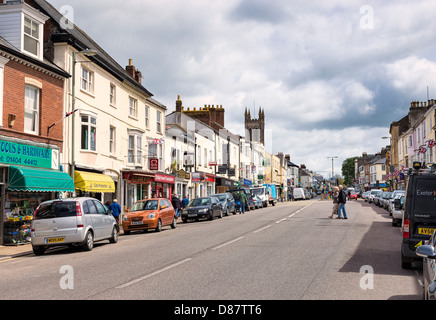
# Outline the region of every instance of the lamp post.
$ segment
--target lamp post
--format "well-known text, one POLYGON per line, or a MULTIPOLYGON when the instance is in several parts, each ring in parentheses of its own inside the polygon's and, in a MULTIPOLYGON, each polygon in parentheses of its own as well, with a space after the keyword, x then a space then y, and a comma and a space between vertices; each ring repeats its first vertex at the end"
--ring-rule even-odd
POLYGON ((326 157, 332 160, 332 180, 333 182, 334 174, 334 159, 339 157, 337 156, 333 156, 329 157, 326 157))
POLYGON ((97 54, 97 51, 92 49, 88 49, 77 52, 75 51, 72 52, 72 109, 71 111, 72 113, 72 128, 71 133, 72 137, 71 142, 71 176, 74 182, 75 168, 75 116, 74 112, 76 111, 75 106, 75 84, 76 80, 75 77, 76 72, 75 71, 77 62, 86 62, 84 61, 77 61, 76 58, 76 54, 82 54, 86 56, 93 56, 97 54))

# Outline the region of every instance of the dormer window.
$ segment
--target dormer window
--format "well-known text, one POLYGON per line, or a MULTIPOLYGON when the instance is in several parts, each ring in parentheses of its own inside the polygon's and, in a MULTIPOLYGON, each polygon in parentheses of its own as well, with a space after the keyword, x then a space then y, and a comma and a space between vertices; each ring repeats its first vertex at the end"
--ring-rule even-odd
POLYGON ((40 24, 31 19, 27 17, 24 17, 24 50, 36 56, 39 56, 40 45, 39 30, 40 24))
POLYGON ((7 1, 0 5, 0 20, 3 24, 0 23, 0 37, 2 37, 9 43, 17 48, 22 52, 40 60, 43 60, 43 42, 44 24, 50 18, 38 10, 23 2, 15 1, 7 1))

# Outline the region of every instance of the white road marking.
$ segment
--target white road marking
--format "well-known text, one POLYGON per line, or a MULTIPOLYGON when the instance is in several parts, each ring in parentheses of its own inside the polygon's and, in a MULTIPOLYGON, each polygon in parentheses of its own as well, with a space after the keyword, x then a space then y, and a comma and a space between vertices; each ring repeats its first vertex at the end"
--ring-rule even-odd
POLYGON ((179 265, 189 261, 193 259, 192 258, 188 258, 183 260, 182 260, 164 268, 139 278, 135 279, 131 281, 116 287, 117 289, 121 289, 136 283, 146 279, 162 272, 166 271, 179 265))
POLYGON ((212 250, 216 250, 223 247, 235 242, 240 240, 244 238, 243 236, 240 237, 227 242, 216 247, 212 248, 212 250))
POLYGON ((273 225, 268 225, 264 227, 254 231, 253 233, 256 233, 266 229, 272 226, 273 225))

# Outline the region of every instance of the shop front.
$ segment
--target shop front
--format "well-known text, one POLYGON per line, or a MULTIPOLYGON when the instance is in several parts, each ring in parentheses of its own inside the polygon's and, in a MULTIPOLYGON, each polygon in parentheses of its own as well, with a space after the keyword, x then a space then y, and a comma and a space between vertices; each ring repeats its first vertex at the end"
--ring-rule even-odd
POLYGON ((193 172, 191 175, 191 179, 193 186, 193 193, 194 191, 193 197, 202 197, 209 196, 215 194, 215 175, 201 172, 193 172))
POLYGON ((217 194, 226 192, 228 189, 232 189, 234 185, 234 181, 226 178, 220 177, 216 177, 216 192, 217 194))
POLYGON ((166 198, 171 200, 172 195, 174 192, 175 180, 175 176, 166 174, 159 173, 155 173, 154 178, 152 181, 151 186, 152 197, 161 197, 166 198))
POLYGON ((154 178, 154 173, 149 172, 141 170, 137 170, 135 171, 132 170, 128 171, 124 171, 122 175, 123 179, 122 184, 122 188, 123 192, 121 192, 122 196, 121 197, 122 199, 120 203, 124 209, 130 208, 135 202, 139 200, 151 198, 151 184, 154 178))
POLYGON ((177 171, 175 175, 175 188, 174 192, 182 199, 183 197, 188 195, 189 186, 190 180, 190 173, 185 171, 186 170, 180 169, 182 170, 177 171))
POLYGON ((16 245, 30 242, 30 227, 34 212, 41 202, 62 197, 64 192, 74 192, 74 180, 66 173, 59 171, 59 147, 43 144, 30 142, 25 140, 2 137, 0 141, 0 187, 1 195, 0 234, 0 243, 6 245, 16 245))

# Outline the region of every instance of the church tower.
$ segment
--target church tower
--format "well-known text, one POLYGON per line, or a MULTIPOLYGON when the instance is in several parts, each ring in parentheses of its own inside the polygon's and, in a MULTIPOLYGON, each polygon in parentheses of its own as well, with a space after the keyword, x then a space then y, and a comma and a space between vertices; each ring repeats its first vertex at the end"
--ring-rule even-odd
POLYGON ((245 116, 245 134, 246 138, 249 138, 249 141, 258 142, 264 145, 264 137, 265 121, 265 117, 264 112, 260 106, 259 108, 258 119, 252 119, 251 116, 250 110, 246 108, 245 111, 244 118, 245 116))

